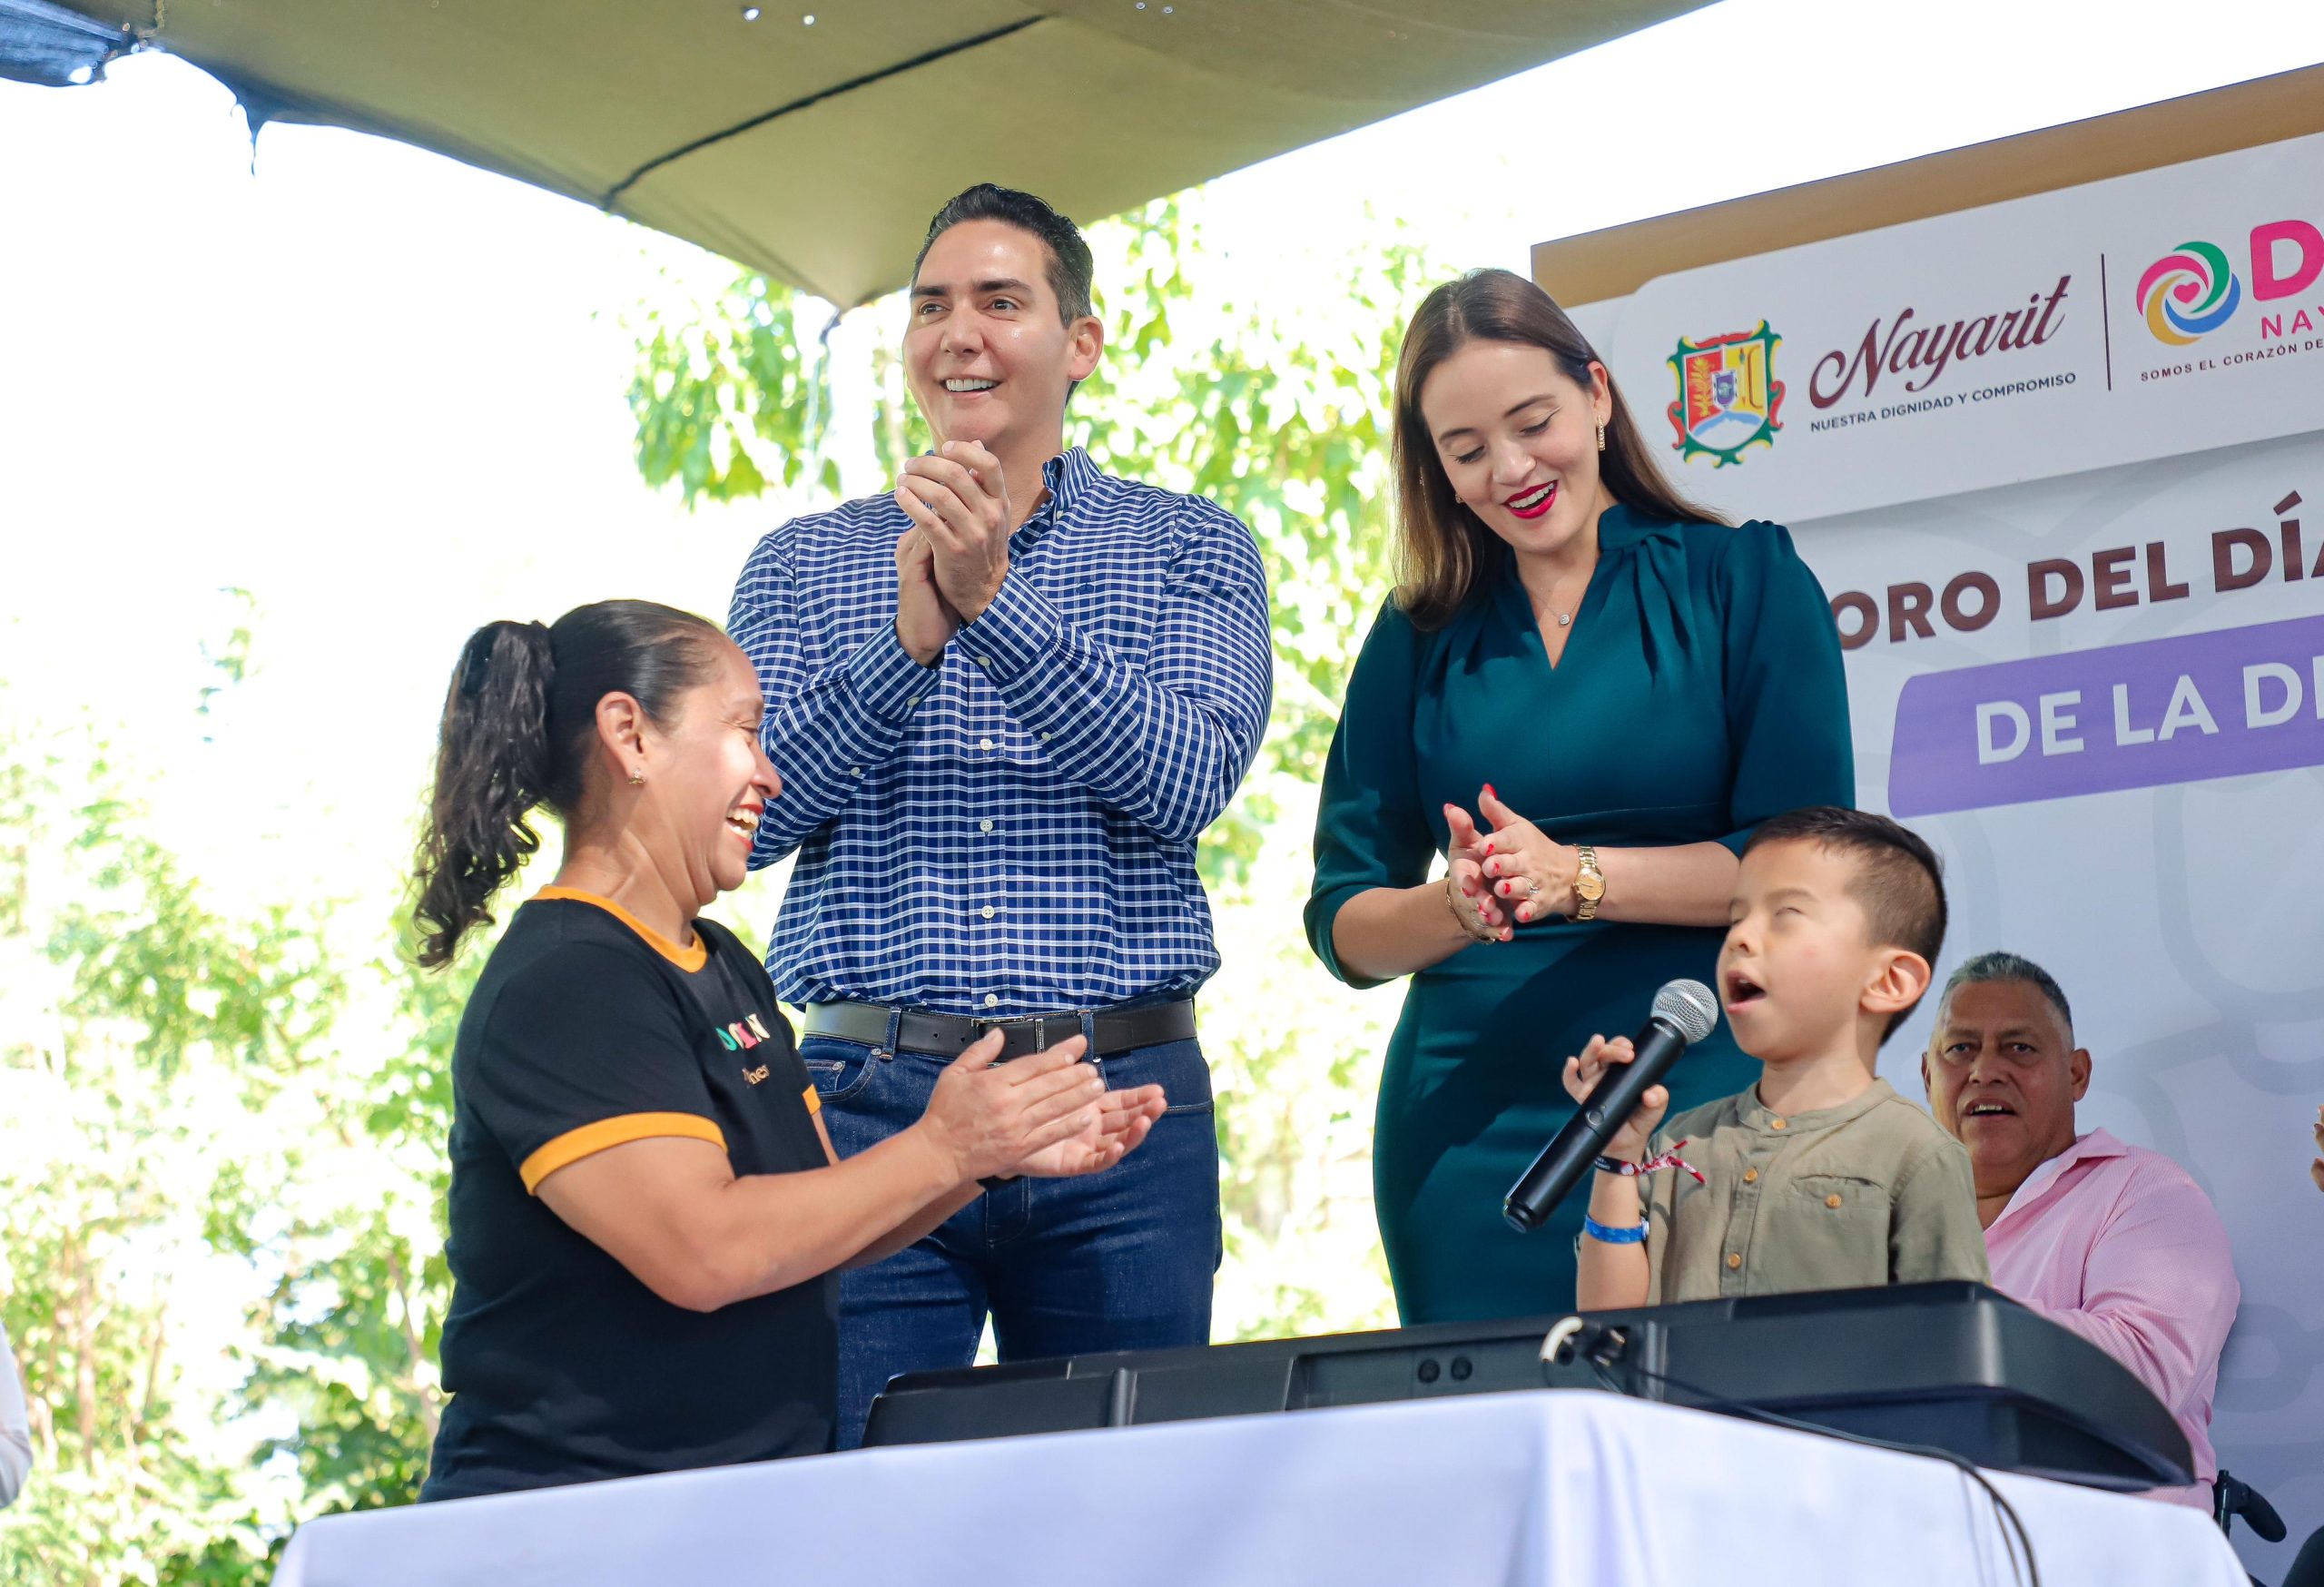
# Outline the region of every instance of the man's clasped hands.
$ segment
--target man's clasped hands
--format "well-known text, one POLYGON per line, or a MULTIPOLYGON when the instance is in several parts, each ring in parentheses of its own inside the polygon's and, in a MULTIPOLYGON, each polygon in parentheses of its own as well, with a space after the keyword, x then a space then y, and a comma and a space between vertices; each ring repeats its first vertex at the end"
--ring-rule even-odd
POLYGON ((955 441, 906 461, 892 497, 914 526, 900 536, 894 551, 899 580, 898 636, 905 649, 923 665, 933 665, 960 626, 980 617, 998 594, 1009 567, 1009 541, 1015 528, 1009 490, 999 458, 977 442, 955 441))

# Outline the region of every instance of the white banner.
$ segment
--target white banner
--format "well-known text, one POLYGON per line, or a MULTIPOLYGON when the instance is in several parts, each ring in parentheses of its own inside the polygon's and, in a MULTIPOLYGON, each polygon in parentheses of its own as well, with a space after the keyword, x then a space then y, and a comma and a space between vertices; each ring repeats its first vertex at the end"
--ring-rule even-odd
POLYGON ((2324 134, 1659 278, 1618 307, 1600 306, 1585 320, 1652 442, 1666 448, 1689 493, 1724 510, 1793 521, 2324 428, 2324 134))
MULTIPOLYGON (((2044 963, 2065 987, 2096 1068, 2079 1120, 2171 1155, 2211 1194, 2230 1231, 2244 1302, 2221 1378, 2213 1431, 2222 1464, 2270 1494, 2299 1535, 2324 1520, 2324 1201, 2308 1179, 2308 1124, 2324 1098, 2324 137, 2305 139, 1680 274, 1578 312, 1684 491, 1735 515, 1787 521, 1830 596, 1846 654, 1861 803, 1911 821, 1945 855, 1955 913, 1942 974, 1974 952, 2004 947, 2044 963)), ((1925 1008, 1890 1044, 1885 1071, 1911 1095, 1933 1010, 1925 1008)), ((2249 1561, 2272 1580, 2290 1558, 2240 1536, 2249 1561)))

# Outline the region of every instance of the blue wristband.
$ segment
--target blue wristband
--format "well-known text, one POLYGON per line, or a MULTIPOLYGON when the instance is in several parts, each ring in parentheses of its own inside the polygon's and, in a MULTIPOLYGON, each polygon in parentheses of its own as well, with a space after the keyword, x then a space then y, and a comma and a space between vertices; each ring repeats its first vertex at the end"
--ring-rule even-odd
POLYGON ((1615 1227, 1601 1223, 1585 1214, 1583 1228, 1585 1234, 1600 1242, 1613 1245, 1629 1245, 1642 1243, 1647 1238, 1647 1227, 1644 1221, 1627 1227, 1615 1227))

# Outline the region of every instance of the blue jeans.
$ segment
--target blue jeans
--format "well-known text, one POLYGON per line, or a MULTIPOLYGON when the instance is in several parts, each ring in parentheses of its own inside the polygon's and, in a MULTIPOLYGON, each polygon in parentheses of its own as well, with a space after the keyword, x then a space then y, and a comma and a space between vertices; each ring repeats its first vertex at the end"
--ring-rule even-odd
MULTIPOLYGON (((1096 1060, 1110 1089, 1162 1084, 1168 1109, 1140 1148, 1109 1170, 1076 1179, 1018 1179, 974 1200, 923 1240, 880 1263, 841 1275, 838 1449, 860 1445, 871 1402, 895 1374, 970 1365, 990 1313, 1001 1361, 1207 1344, 1214 1276, 1222 1255, 1217 1146, 1207 1065, 1195 1039, 1128 1050, 1096 1060)), ((822 1114, 839 1156, 852 1157, 918 1120, 948 1060, 930 1054, 891 1051, 825 1037, 806 1037, 799 1048, 823 1104, 822 1114)))

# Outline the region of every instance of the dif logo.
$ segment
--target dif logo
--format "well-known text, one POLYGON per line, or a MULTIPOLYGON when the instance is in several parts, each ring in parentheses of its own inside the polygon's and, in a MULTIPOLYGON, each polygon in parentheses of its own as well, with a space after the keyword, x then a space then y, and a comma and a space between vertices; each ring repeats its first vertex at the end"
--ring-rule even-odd
MULTIPOLYGON (((2135 302, 2154 339, 2170 346, 2186 346, 2228 322, 2243 301, 2243 285, 2221 247, 2207 242, 2186 242, 2149 266, 2137 281, 2135 302)), ((2290 297, 2305 290, 2324 275, 2324 232, 2309 222, 2290 218, 2255 227, 2250 234, 2248 260, 2251 298, 2261 302, 2290 297)))

